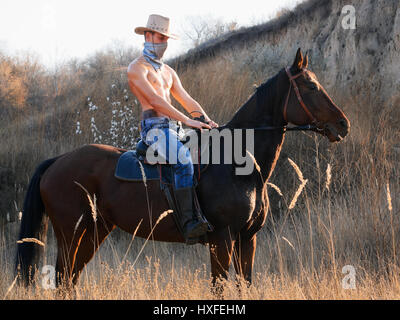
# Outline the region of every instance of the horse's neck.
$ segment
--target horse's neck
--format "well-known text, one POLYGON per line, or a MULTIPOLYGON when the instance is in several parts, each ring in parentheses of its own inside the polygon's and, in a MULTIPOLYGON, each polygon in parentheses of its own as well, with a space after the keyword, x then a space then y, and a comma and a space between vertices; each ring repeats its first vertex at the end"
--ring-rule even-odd
POLYGON ((253 94, 243 106, 237 111, 233 117, 226 125, 227 127, 232 128, 246 128, 255 127, 251 125, 254 121, 254 115, 256 112, 257 103, 257 99, 256 94, 253 94))
MULTIPOLYGON (((257 92, 237 111, 232 120, 227 123, 226 127, 234 128, 249 129, 264 126, 283 126, 282 115, 279 111, 283 100, 277 96, 277 92, 268 92, 271 94, 265 94, 261 96, 268 101, 257 101, 257 92), (257 105, 262 102, 263 106, 257 105)), ((264 181, 267 181, 275 167, 276 162, 279 157, 282 145, 284 141, 284 135, 283 130, 254 130, 254 156, 261 170, 264 181)), ((273 85, 268 85, 265 90, 275 90, 273 85)))
POLYGON ((281 131, 261 131, 255 130, 254 135, 254 157, 259 165, 264 182, 267 182, 273 171, 280 154, 281 149, 284 141, 284 133, 281 131))

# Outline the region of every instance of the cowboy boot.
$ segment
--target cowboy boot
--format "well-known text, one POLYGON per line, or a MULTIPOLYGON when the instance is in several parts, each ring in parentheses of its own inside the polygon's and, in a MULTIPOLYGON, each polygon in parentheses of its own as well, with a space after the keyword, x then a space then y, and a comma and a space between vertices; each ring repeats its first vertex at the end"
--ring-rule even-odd
POLYGON ((193 240, 205 234, 208 230, 208 224, 197 219, 195 214, 193 210, 193 196, 194 188, 190 187, 186 188, 180 188, 174 190, 175 196, 177 202, 179 219, 183 230, 183 235, 186 240, 188 244, 193 244, 193 240))

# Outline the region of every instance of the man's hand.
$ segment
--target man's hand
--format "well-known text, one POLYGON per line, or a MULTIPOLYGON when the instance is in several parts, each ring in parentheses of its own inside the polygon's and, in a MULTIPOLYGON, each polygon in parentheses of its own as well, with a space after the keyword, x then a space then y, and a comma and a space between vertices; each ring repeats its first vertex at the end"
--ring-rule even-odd
POLYGON ((207 116, 201 115, 200 117, 196 117, 193 119, 204 123, 210 124, 211 128, 217 128, 218 126, 218 124, 213 121, 207 116))
POLYGON ((213 128, 216 128, 220 126, 215 122, 210 119, 209 119, 207 120, 206 120, 209 125, 213 128))
POLYGON ((211 129, 213 128, 208 124, 203 122, 188 118, 184 123, 186 125, 190 127, 196 128, 201 130, 202 128, 211 129))

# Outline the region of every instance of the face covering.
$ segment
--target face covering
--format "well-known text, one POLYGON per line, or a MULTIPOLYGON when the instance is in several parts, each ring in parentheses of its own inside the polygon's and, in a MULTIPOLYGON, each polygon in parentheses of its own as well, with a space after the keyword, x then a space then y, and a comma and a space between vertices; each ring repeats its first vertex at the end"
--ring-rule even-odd
POLYGON ((147 62, 148 62, 153 66, 156 71, 160 69, 162 65, 162 64, 161 60, 167 47, 168 43, 167 42, 163 43, 156 44, 152 42, 145 42, 144 45, 143 55, 147 62))

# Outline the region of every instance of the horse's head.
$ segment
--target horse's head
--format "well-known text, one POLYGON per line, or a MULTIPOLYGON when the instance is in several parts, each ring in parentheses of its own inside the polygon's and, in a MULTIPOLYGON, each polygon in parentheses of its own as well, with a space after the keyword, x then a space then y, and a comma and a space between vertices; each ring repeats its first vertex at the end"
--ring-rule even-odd
POLYGON ((307 69, 308 63, 308 55, 304 59, 300 48, 299 48, 292 66, 285 70, 290 83, 289 91, 286 97, 283 113, 284 121, 299 125, 303 125, 312 124, 316 126, 315 131, 325 135, 332 142, 340 141, 347 135, 350 129, 350 122, 341 110, 332 100, 318 81, 314 73, 307 69))

